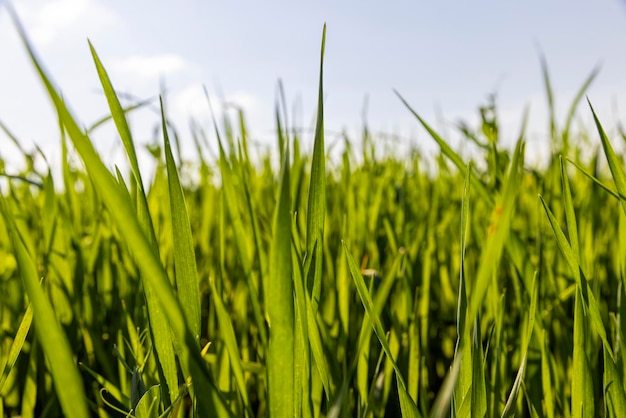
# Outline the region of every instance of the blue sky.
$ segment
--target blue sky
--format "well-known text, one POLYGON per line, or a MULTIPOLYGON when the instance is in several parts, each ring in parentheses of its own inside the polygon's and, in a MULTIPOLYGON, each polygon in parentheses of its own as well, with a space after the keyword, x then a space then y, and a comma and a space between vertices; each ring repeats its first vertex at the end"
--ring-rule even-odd
MULTIPOLYGON (((530 151, 545 144, 546 121, 545 98, 539 63, 540 50, 546 56, 553 79, 559 114, 562 120, 570 99, 596 64, 603 68, 588 94, 606 125, 613 126, 623 118, 626 100, 626 1, 621 0, 448 1, 324 1, 304 3, 281 1, 251 2, 108 0, 22 0, 15 6, 40 56, 80 120, 87 126, 107 112, 87 45, 87 37, 92 41, 118 90, 145 98, 158 93, 162 80, 168 88, 168 111, 185 134, 189 116, 208 127, 209 113, 203 91, 204 84, 217 104, 220 96, 245 108, 253 138, 269 145, 274 125, 273 113, 277 79, 282 79, 290 106, 298 103, 297 124, 309 128, 315 114, 321 33, 324 22, 328 24, 325 66, 325 110, 327 131, 357 133, 361 126, 364 97, 369 97, 368 122, 373 131, 397 133, 427 149, 432 143, 393 93, 396 88, 418 112, 449 136, 454 136, 453 122, 476 119, 476 106, 485 103, 488 94, 496 92, 506 139, 516 137, 524 106, 531 105, 530 151)), ((26 144, 35 143, 51 154, 58 150, 58 130, 52 109, 23 51, 6 11, 0 8, 0 119, 26 144)), ((149 142, 157 115, 147 110, 131 116, 136 141, 149 142)), ((113 130, 106 128, 93 136, 106 159, 120 150, 113 130)), ((0 133, 0 154, 10 154, 8 142, 0 133)), ((588 109, 581 108, 581 121, 590 121, 588 109)), ((185 150, 190 155, 194 149, 186 142, 185 150)))

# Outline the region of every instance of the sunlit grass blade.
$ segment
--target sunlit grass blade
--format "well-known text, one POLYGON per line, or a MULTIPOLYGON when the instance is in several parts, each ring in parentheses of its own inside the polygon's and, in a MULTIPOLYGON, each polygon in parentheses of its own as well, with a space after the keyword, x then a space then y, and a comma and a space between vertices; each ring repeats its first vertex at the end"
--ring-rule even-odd
POLYGON ((89 417, 86 395, 83 388, 83 383, 69 342, 58 321, 52 306, 40 285, 36 267, 28 252, 16 227, 11 218, 4 197, 0 197, 0 210, 5 220, 15 254, 19 271, 24 288, 32 306, 36 332, 38 339, 42 342, 41 347, 46 357, 62 410, 66 417, 89 417))
MULTIPOLYGON (((121 139, 130 164, 132 175, 131 179, 132 185, 131 189, 136 192, 135 200, 137 216, 144 234, 148 239, 154 251, 158 253, 158 249, 156 245, 156 238, 148 206, 146 195, 132 136, 125 114, 107 72, 99 58, 93 46, 89 41, 89 46, 104 93, 114 122, 121 139)), ((150 330, 155 344, 159 372, 165 380, 161 386, 169 395, 169 403, 174 402, 178 394, 178 382, 174 351, 169 328, 165 323, 166 319, 163 311, 156 301, 152 285, 145 283, 144 287, 151 326, 150 330)))
POLYGON ((461 246, 459 283, 456 324, 457 324, 457 339, 455 349, 455 361, 459 363, 457 379, 454 384, 454 406, 456 415, 463 415, 463 408, 465 408, 465 414, 469 413, 469 409, 472 394, 470 390, 472 386, 472 378, 473 374, 470 330, 465 325, 467 310, 467 298, 465 268, 465 252, 467 244, 467 238, 469 226, 470 202, 470 167, 468 167, 465 177, 461 215, 461 246), (466 398, 469 399, 466 403, 466 398))
POLYGON ((322 38, 319 79, 318 102, 314 148, 313 152, 307 209, 307 226, 306 241, 307 257, 311 267, 305 271, 305 279, 308 291, 311 295, 313 311, 317 313, 321 289, 324 228, 326 201, 326 179, 325 164, 323 90, 323 70, 326 34, 326 25, 324 25, 322 38))
POLYGON ((131 169, 134 176, 138 183, 138 187, 143 191, 143 186, 141 174, 139 169, 137 156, 130 129, 127 122, 124 110, 111 83, 110 79, 91 42, 88 41, 90 50, 94 61, 101 84, 111 112, 111 116, 114 122, 123 144, 129 159, 131 169))
POLYGON ((266 300, 270 326, 270 333, 267 362, 269 412, 271 417, 290 417, 299 415, 300 405, 295 405, 294 400, 294 341, 295 328, 294 319, 295 312, 293 296, 293 280, 291 246, 290 187, 289 174, 289 153, 286 149, 284 159, 281 164, 281 174, 273 224, 273 235, 270 252, 270 261, 266 300))
POLYGON ((178 292, 178 298, 184 312, 188 327, 195 339, 199 342, 200 330, 200 299, 198 285, 198 276, 191 228, 182 188, 172 153, 169 140, 163 107, 161 105, 165 156, 167 169, 170 200, 170 206, 174 247, 174 263, 176 275, 176 285, 178 292))

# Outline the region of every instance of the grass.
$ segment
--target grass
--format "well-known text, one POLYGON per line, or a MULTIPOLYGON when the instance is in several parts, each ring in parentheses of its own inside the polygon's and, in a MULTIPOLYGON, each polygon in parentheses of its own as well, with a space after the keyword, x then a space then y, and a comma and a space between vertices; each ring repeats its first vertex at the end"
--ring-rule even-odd
POLYGON ((440 148, 435 172, 416 150, 403 157, 376 156, 375 143, 364 128, 360 156, 349 138, 338 161, 327 160, 324 142, 323 82, 324 32, 321 51, 318 110, 312 155, 301 153, 302 137, 289 125, 281 86, 276 107, 278 170, 272 170, 272 154, 251 158, 244 118, 214 122, 220 155, 207 160, 207 135, 197 127, 193 139, 198 150, 196 162, 177 161, 178 138, 162 109, 161 144, 152 148, 156 172, 149 180, 139 169, 136 146, 126 120, 127 109, 122 107, 103 63, 90 43, 94 65, 110 110, 110 119, 97 122, 115 124, 129 161, 129 173, 109 169, 43 67, 14 15, 19 33, 59 118, 59 142, 63 152, 61 179, 31 165, 37 154, 26 152, 4 123, 0 126, 20 151, 28 168, 16 175, 4 173, 5 161, 0 161, 5 180, 0 199, 0 416, 127 416, 150 417, 267 416, 340 417, 401 416, 624 416, 626 356, 621 343, 626 332, 623 277, 626 272, 626 175, 622 156, 616 153, 591 105, 601 149, 573 134, 573 115, 598 71, 594 70, 576 95, 562 127, 555 118, 552 89, 545 59, 542 64, 550 112, 550 159, 541 169, 525 161, 525 119, 514 151, 501 145, 495 104, 482 107, 480 126, 461 130, 477 150, 475 159, 465 159, 398 95, 440 148), (184 184, 193 172, 199 180, 196 185, 184 184), (72 163, 78 155, 84 165, 72 163))

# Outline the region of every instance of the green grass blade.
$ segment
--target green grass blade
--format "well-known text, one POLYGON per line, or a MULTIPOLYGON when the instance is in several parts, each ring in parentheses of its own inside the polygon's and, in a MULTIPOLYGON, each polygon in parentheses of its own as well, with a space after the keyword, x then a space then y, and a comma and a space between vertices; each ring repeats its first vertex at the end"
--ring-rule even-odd
POLYGON ((457 306, 457 340, 455 350, 455 359, 459 365, 457 378, 454 385, 455 413, 462 416, 461 408, 466 408, 471 403, 465 401, 466 398, 471 399, 472 375, 473 375, 472 364, 472 352, 470 349, 471 342, 469 328, 466 328, 465 324, 467 313, 467 298, 465 268, 465 252, 469 227, 470 201, 470 168, 468 167, 465 178, 461 215, 461 250, 460 265, 459 290, 457 306))
POLYGON ((466 328, 475 321, 481 306, 489 284, 492 279, 492 275, 500 260, 502 252, 508 237, 515 202, 521 180, 521 170, 524 148, 524 142, 520 140, 517 144, 510 166, 508 176, 505 182, 503 195, 495 207, 488 233, 488 238, 481 256, 479 265, 474 282, 474 287, 468 302, 468 314, 466 318, 466 328))
POLYGON ((322 269, 324 226, 326 202, 326 182, 324 136, 323 85, 323 69, 326 33, 326 25, 324 26, 322 38, 319 81, 318 104, 314 146, 307 209, 307 227, 306 240, 307 256, 311 262, 309 270, 305 270, 305 278, 308 290, 312 297, 313 309, 316 313, 321 291, 322 269), (316 247, 317 252, 313 252, 316 247))
POLYGON ((408 394, 405 382, 400 369, 394 358, 381 322, 380 317, 376 312, 375 307, 360 270, 345 243, 343 242, 343 248, 347 261, 350 273, 355 284, 357 291, 377 337, 388 359, 391 363, 395 372, 401 408, 404 417, 419 417, 420 415, 415 403, 408 394))
POLYGON ((87 404, 87 399, 83 387, 83 383, 68 340, 59 323, 52 306, 40 285, 36 266, 31 258, 13 221, 7 210, 6 202, 4 197, 0 197, 0 210, 4 218, 14 250, 18 268, 24 288, 32 306, 36 332, 38 339, 42 342, 41 347, 46 357, 62 410, 66 417, 73 418, 86 417, 90 416, 87 404))
POLYGON ((292 245, 292 258, 296 321, 295 324, 297 333, 295 338, 294 378, 296 391, 294 396, 296 410, 301 410, 302 417, 310 417, 313 415, 311 397, 311 344, 307 344, 309 338, 307 306, 306 295, 304 284, 302 269, 300 262, 302 258, 295 245, 292 245))
POLYGON ((524 341, 524 345, 520 353, 522 358, 520 366, 504 409, 502 415, 503 418, 515 415, 513 409, 518 396, 519 391, 521 387, 527 364, 528 350, 533 332, 534 328, 536 310, 537 306, 538 293, 537 278, 538 273, 535 271, 532 286, 530 306, 528 312, 528 328, 526 333, 526 337, 524 341))
POLYGON ((617 365, 611 357, 610 353, 604 351, 603 360, 604 358, 604 372, 603 377, 605 401, 606 410, 610 413, 606 416, 617 417, 622 416, 626 411, 626 393, 624 389, 623 379, 617 365))
MULTIPOLYGON (((424 119, 419 116, 408 103, 400 94, 400 93, 394 90, 395 93, 407 108, 427 131, 434 140, 436 141, 442 152, 461 172, 467 172, 467 166, 462 159, 449 145, 424 119)), ((472 172, 470 179, 473 186, 482 198, 483 198, 488 202, 493 202, 494 198, 479 178, 472 172)))
POLYGON ((587 331, 585 314, 583 308, 583 302, 581 292, 577 289, 575 299, 574 330, 573 359, 572 372, 576 378, 572 379, 571 412, 573 418, 589 417, 594 416, 594 402, 593 380, 585 348, 587 341, 587 331))
POLYGON ((4 384, 20 354, 25 341, 31 326, 33 315, 33 311, 32 304, 29 304, 20 324, 20 325, 11 345, 6 361, 0 374, 0 393, 3 393, 4 384))
POLYGON ((543 198, 539 196, 541 202, 548 217, 549 222, 554 233, 558 246, 566 260, 575 279, 577 287, 581 292, 583 298, 582 305, 584 310, 589 309, 589 318, 594 328, 599 335, 603 343, 605 349, 613 356, 611 347, 608 341, 607 333, 602 321, 600 312, 599 305, 585 278, 578 260, 579 256, 574 252, 558 222, 552 212, 548 207, 543 198))
POLYGON ((162 118, 162 125, 166 163, 167 167, 171 217, 173 233, 174 251, 174 260, 176 276, 176 284, 178 292, 178 299, 185 315, 187 326, 198 343, 200 335, 200 300, 198 284, 198 278, 192 233, 187 209, 182 188, 172 153, 164 113, 163 106, 161 106, 162 118))
POLYGON ((250 417, 254 415, 251 409, 242 363, 232 322, 229 315, 219 294, 215 285, 214 280, 209 280, 213 297, 212 299, 215 306, 220 331, 227 349, 236 384, 244 403, 244 407, 250 417))
POLYGON ((564 206, 568 231, 569 241, 573 254, 576 259, 576 264, 580 265, 580 249, 578 239, 578 230, 573 201, 572 200, 569 178, 562 157, 559 158, 564 200, 564 206))
POLYGON ((291 249, 291 233, 289 163, 289 151, 285 150, 285 159, 282 163, 279 190, 273 225, 273 236, 271 244, 268 289, 266 300, 270 326, 270 335, 267 361, 269 413, 272 418, 297 416, 300 406, 294 404, 294 324, 295 307, 294 309, 291 249))
MULTIPOLYGON (((121 105, 107 72, 99 58, 93 46, 89 41, 89 46, 104 93, 114 122, 121 139, 130 164, 132 176, 131 181, 131 189, 136 192, 136 210, 138 219, 143 231, 154 251, 158 254, 157 240, 149 210, 145 191, 136 153, 134 142, 126 119, 125 112, 121 105)), ((160 387, 169 393, 169 402, 173 403, 178 395, 178 384, 177 369, 170 331, 166 324, 167 320, 163 311, 156 300, 155 292, 149 283, 143 283, 151 326, 150 330, 155 344, 159 372, 165 380, 160 387)))
POLYGON ((594 176, 582 167, 578 163, 568 158, 565 159, 572 164, 580 171, 591 180, 599 186, 616 199, 620 200, 620 196, 616 192, 611 189, 600 180, 594 176))
POLYGON ((564 127, 562 133, 562 140, 564 145, 568 147, 569 141, 569 135, 571 126, 578 106, 580 102, 589 88, 591 84, 599 73, 600 69, 600 66, 596 66, 585 80, 582 85, 577 92, 568 110, 564 127))
POLYGON ((543 53, 540 57, 542 75, 546 92, 546 97, 548 104, 548 109, 549 123, 551 139, 554 140, 557 138, 557 129, 555 109, 554 97, 552 85, 549 74, 547 62, 543 53))
POLYGON ((127 122, 124 111, 119 100, 108 75, 91 42, 88 41, 90 50, 94 61, 101 84, 111 112, 111 116, 114 122, 128 156, 132 172, 138 183, 138 187, 143 191, 143 186, 141 174, 139 169, 137 156, 130 129, 127 122))
POLYGON ((623 166, 623 160, 617 156, 594 110, 590 102, 588 101, 600 138, 609 166, 623 210, 626 214, 626 173, 623 166))
MULTIPOLYGON (((191 332, 187 329, 185 317, 154 248, 147 239, 135 214, 133 206, 110 172, 105 167, 87 136, 83 133, 40 64, 17 17, 12 15, 24 45, 39 76, 69 136, 84 162, 90 176, 103 201, 119 228, 132 251, 143 279, 154 290, 154 294, 145 294, 148 301, 159 301, 177 340, 182 369, 187 376, 192 375, 195 390, 206 395, 197 398, 200 413, 206 416, 216 414, 216 410, 223 406, 223 400, 216 392, 207 368, 191 332)), ((162 327, 166 325, 152 321, 150 327, 162 327)))

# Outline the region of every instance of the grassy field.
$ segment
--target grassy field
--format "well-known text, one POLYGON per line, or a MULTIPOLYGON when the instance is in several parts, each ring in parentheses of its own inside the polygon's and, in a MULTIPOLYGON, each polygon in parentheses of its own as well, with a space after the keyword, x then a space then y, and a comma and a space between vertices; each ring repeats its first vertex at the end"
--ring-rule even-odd
POLYGON ((366 128, 358 141, 345 140, 345 152, 331 164, 325 157, 322 74, 324 42, 321 51, 318 114, 312 155, 301 152, 302 140, 288 122, 282 97, 276 107, 278 170, 271 168, 276 155, 251 156, 244 118, 215 122, 220 157, 205 159, 209 145, 204 131, 196 130, 197 162, 177 161, 178 138, 163 116, 162 141, 152 149, 156 171, 150 178, 138 168, 137 149, 111 81, 92 47, 93 60, 112 115, 128 158, 129 173, 107 167, 34 54, 24 33, 20 32, 59 118, 59 143, 63 151, 61 177, 32 167, 37 154, 21 151, 27 168, 17 176, 5 176, 0 198, 0 416, 33 417, 137 416, 210 417, 531 416, 625 416, 626 354, 621 344, 626 331, 623 278, 626 271, 626 178, 622 156, 616 155, 597 118, 597 130, 587 135, 600 138, 602 147, 591 146, 586 134, 572 135, 573 115, 595 73, 585 81, 565 122, 555 120, 548 72, 544 72, 551 113, 551 153, 547 165, 539 169, 524 161, 525 137, 523 126, 513 152, 500 144, 496 107, 483 106, 481 125, 463 130, 478 157, 465 161, 405 102, 441 150, 435 162, 428 161, 416 151, 401 158, 381 155, 366 128), (180 180, 198 178, 197 185, 180 180))

